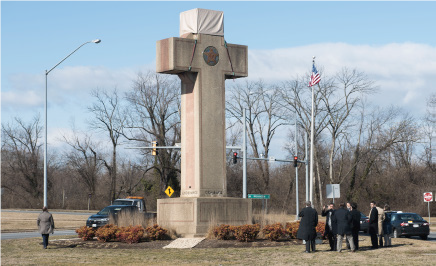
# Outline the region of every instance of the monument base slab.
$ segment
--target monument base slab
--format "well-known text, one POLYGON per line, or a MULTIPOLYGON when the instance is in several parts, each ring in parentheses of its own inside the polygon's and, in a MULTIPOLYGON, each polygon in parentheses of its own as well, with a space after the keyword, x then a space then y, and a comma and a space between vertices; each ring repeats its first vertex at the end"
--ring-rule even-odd
POLYGON ((175 231, 177 235, 184 237, 197 237, 206 236, 210 227, 222 224, 239 225, 252 224, 252 200, 248 199, 224 197, 220 198, 203 197, 197 198, 182 197, 180 198, 157 199, 157 223, 162 227, 166 229, 171 229, 175 231))

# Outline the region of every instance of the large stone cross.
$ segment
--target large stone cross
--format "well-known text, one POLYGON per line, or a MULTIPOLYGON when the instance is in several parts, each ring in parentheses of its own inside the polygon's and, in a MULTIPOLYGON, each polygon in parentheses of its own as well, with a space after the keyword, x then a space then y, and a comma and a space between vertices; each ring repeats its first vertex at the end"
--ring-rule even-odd
MULTIPOLYGON (((226 143, 225 130, 226 126, 225 113, 225 80, 248 76, 247 46, 231 44, 226 44, 223 34, 214 35, 188 31, 179 38, 175 37, 157 41, 157 73, 177 74, 181 80, 182 99, 181 118, 181 197, 227 197, 226 178, 226 143)), ((209 19, 201 16, 194 18, 198 24, 202 23, 201 19, 209 19)))

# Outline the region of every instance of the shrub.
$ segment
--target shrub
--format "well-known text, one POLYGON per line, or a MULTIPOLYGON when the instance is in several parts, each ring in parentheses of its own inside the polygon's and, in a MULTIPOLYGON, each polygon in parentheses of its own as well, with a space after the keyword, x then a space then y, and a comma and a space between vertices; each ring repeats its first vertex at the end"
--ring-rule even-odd
MULTIPOLYGON (((295 221, 297 222, 286 223, 286 227, 285 230, 291 239, 296 239, 297 237, 297 232, 299 227, 300 221, 295 221)), ((325 230, 325 222, 318 222, 317 226, 316 227, 316 231, 319 235, 324 236, 325 230)))
POLYGON ((319 222, 317 226, 316 227, 316 232, 322 236, 323 239, 325 235, 324 236, 325 232, 325 224, 326 226, 325 222, 319 222))
POLYGON ((93 239, 93 238, 95 235, 95 230, 93 228, 85 226, 82 226, 75 231, 81 239, 85 241, 93 239))
POLYGON ((99 228, 98 228, 95 234, 98 240, 102 242, 107 242, 112 240, 116 240, 116 234, 118 230, 118 227, 112 224, 108 224, 104 226, 99 228))
POLYGON ((295 221, 297 222, 286 223, 285 230, 289 237, 289 238, 294 239, 298 238, 297 237, 297 233, 299 226, 300 221, 295 221))
POLYGON ((168 230, 165 229, 161 227, 157 224, 152 225, 154 226, 148 226, 145 230, 147 233, 148 237, 152 240, 162 240, 166 238, 167 236, 168 230))
POLYGON ((248 225, 249 224, 235 227, 235 235, 236 239, 242 242, 251 242, 255 240, 260 230, 260 224, 248 225))
POLYGON ((235 239, 235 234, 234 236, 235 231, 235 227, 234 226, 222 224, 222 225, 214 227, 213 231, 214 237, 220 240, 226 240, 235 239))
POLYGON ((286 232, 281 224, 282 223, 277 223, 270 225, 266 225, 262 230, 263 234, 264 232, 265 237, 271 241, 277 241, 286 234, 286 232))
POLYGON ((145 231, 143 227, 139 225, 137 226, 133 226, 123 227, 119 228, 119 229, 116 234, 116 239, 121 242, 132 244, 133 243, 139 243, 143 237, 145 231))

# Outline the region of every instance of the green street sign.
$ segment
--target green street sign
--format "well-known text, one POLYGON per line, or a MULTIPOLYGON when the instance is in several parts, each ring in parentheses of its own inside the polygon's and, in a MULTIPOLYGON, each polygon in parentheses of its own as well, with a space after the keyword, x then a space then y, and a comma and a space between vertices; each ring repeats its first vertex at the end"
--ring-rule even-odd
POLYGON ((270 199, 270 195, 268 194, 248 194, 248 198, 257 199, 270 199))

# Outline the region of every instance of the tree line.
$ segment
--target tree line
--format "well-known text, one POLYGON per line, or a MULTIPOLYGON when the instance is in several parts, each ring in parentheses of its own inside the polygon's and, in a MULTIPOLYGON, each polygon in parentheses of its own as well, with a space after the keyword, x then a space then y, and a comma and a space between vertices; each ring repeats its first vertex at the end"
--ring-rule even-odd
MULTIPOLYGON (((117 198, 132 195, 145 197, 148 210, 156 210, 156 198, 166 197, 164 191, 169 185, 176 191, 172 197, 180 196, 180 153, 175 149, 160 149, 155 157, 149 149, 126 150, 125 146, 148 147, 156 140, 159 146, 173 146, 180 142, 180 81, 176 77, 149 72, 138 74, 131 87, 123 93, 116 89, 97 89, 92 92, 92 101, 88 107, 87 128, 78 130, 72 123, 70 133, 62 137, 63 147, 59 149, 50 148, 48 155, 48 203, 51 208, 82 209, 100 209, 117 198)), ((335 201, 355 201, 367 211, 371 200, 390 204, 393 209, 413 211, 426 215, 427 206, 423 202, 422 192, 436 192, 436 165, 431 161, 432 135, 435 129, 434 109, 436 94, 428 98, 428 114, 424 117, 416 118, 396 106, 382 107, 373 105, 366 99, 379 90, 378 86, 363 73, 354 69, 344 68, 331 76, 323 75, 323 79, 314 89, 314 176, 314 206, 319 208, 332 200, 325 197, 326 184, 340 184, 341 198, 335 201)), ((312 88, 308 87, 309 73, 284 82, 268 83, 261 80, 229 83, 226 90, 227 146, 242 144, 243 110, 247 110, 248 153, 250 157, 269 157, 273 143, 279 134, 288 132, 281 146, 285 157, 291 158, 295 155, 306 159, 304 144, 305 135, 310 136, 312 88), (296 135, 294 128, 295 121, 297 125, 296 135), (295 154, 296 144, 299 152, 295 154)), ((12 122, 2 123, 1 173, 2 208, 40 208, 43 200, 43 141, 42 122, 39 114, 28 121, 16 116, 12 122)), ((305 167, 257 160, 248 162, 247 179, 247 191, 251 194, 270 194, 269 210, 295 213, 295 171, 299 170, 299 201, 305 200, 305 167)), ((227 180, 229 197, 242 197, 242 169, 240 163, 233 165, 230 159, 232 151, 228 151, 227 180)), ((260 208, 260 202, 254 201, 255 208, 260 208)))

